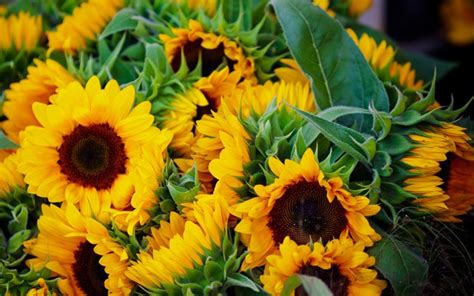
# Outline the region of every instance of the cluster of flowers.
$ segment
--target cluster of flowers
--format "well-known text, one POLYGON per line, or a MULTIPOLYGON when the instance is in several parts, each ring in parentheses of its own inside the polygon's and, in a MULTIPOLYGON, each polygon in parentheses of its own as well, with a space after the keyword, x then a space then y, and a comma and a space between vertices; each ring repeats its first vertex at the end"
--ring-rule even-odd
POLYGON ((462 110, 439 106, 434 97, 435 82, 424 83, 411 64, 398 61, 394 46, 364 33, 355 18, 370 7, 370 0, 276 0, 272 1, 164 0, 46 0, 23 7, 23 0, 0 9, 0 89, 3 99, 0 147, 0 295, 148 295, 301 295, 317 292, 336 295, 380 295, 385 288, 399 295, 422 290, 429 264, 421 255, 428 230, 411 227, 421 221, 436 224, 456 222, 473 207, 474 199, 474 179, 474 151, 468 130, 456 121, 462 110))

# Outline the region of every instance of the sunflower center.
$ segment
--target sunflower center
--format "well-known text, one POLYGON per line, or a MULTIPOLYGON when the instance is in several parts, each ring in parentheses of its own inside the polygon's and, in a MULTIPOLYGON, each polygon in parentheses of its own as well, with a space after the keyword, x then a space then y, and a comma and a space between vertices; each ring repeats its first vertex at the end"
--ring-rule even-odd
MULTIPOLYGON (((305 275, 316 277, 323 281, 328 287, 332 292, 334 296, 343 296, 348 294, 348 289, 350 282, 348 278, 341 274, 340 270, 337 266, 333 266, 327 270, 307 264, 300 269, 299 273, 305 275)), ((298 287, 295 291, 295 295, 298 296, 309 295, 304 291, 303 287, 298 287)))
POLYGON ((102 267, 99 263, 100 256, 93 251, 93 245, 86 241, 81 243, 78 248, 74 253, 75 262, 72 265, 73 275, 80 289, 87 295, 107 295, 108 293, 104 285, 104 281, 108 278, 103 266, 102 267))
POLYGON ((272 232, 275 243, 282 243, 285 237, 288 236, 294 241, 299 244, 304 244, 321 240, 325 243, 335 237, 339 237, 340 233, 344 230, 347 224, 347 219, 345 216, 345 211, 337 199, 334 199, 332 203, 328 202, 326 189, 322 187, 316 182, 301 182, 287 188, 283 196, 276 201, 269 215, 270 217, 268 225, 272 232))
MULTIPOLYGON (((183 46, 182 50, 184 54, 188 68, 193 70, 197 65, 199 60, 199 56, 201 56, 202 68, 202 76, 208 76, 219 67, 223 63, 227 65, 231 71, 233 70, 233 66, 235 62, 229 59, 225 54, 223 43, 214 49, 206 49, 201 46, 202 41, 203 40, 199 39, 192 42, 188 42, 183 46)), ((173 59, 171 63, 172 69, 176 72, 178 71, 181 64, 181 52, 178 52, 173 59)))
POLYGON ((79 184, 85 187, 93 187, 99 190, 110 188, 118 175, 126 172, 125 166, 127 158, 123 141, 108 124, 95 124, 88 126, 78 126, 68 135, 63 137, 63 143, 59 149, 59 158, 58 163, 61 168, 61 172, 66 175, 69 181, 79 184))

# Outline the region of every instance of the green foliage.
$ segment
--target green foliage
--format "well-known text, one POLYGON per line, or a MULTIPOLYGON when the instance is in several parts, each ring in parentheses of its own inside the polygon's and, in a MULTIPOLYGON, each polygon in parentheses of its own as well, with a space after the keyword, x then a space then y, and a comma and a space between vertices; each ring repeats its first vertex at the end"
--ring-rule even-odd
POLYGON ((376 267, 390 283, 394 291, 396 296, 409 295, 420 295, 427 276, 428 264, 426 260, 418 253, 391 234, 384 233, 382 240, 376 243, 373 247, 368 250, 369 254, 376 258, 376 267))
POLYGON ((275 8, 278 18, 283 28, 289 49, 300 67, 311 81, 317 105, 319 111, 332 107, 341 105, 367 108, 371 101, 378 110, 388 111, 389 105, 388 98, 382 84, 377 78, 354 43, 347 34, 341 24, 329 16, 320 8, 307 1, 301 0, 290 1, 278 0, 273 0, 272 3, 275 8))
POLYGON ((26 193, 24 189, 16 188, 7 195, 0 197, 0 223, 2 226, 0 229, 0 294, 4 295, 7 291, 13 295, 25 295, 30 288, 37 286, 37 280, 41 278, 45 279, 48 286, 52 289, 56 286, 57 282, 55 279, 49 280, 51 273, 45 269, 41 270, 31 270, 26 266, 25 261, 27 257, 23 250, 23 243, 36 236, 37 230, 37 220, 40 215, 40 211, 41 201, 35 197, 26 193))

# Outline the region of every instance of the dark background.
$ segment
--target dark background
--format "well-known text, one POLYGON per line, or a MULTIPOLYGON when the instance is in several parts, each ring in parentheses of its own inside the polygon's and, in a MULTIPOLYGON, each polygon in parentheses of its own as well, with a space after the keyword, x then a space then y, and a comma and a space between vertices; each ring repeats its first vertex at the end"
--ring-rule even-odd
MULTIPOLYGON (((402 48, 427 54, 433 57, 444 59, 458 63, 458 66, 442 79, 437 86, 437 93, 436 98, 443 105, 448 105, 453 95, 456 107, 462 107, 474 94, 474 44, 467 46, 457 46, 449 44, 443 37, 443 26, 439 11, 442 0, 385 0, 386 27, 386 33, 400 44, 402 48)), ((474 109, 472 105, 464 115, 472 117, 474 109)))

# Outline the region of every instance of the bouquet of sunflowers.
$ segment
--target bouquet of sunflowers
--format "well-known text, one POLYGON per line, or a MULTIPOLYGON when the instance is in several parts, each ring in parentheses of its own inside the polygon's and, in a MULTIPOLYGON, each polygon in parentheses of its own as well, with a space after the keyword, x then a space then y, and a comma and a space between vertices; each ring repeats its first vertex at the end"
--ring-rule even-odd
POLYGON ((356 18, 370 7, 371 0, 43 0, 18 0, 0 8, 0 87, 2 103, 0 149, 0 294, 5 295, 387 295, 414 295, 471 294, 472 262, 457 229, 462 216, 469 213, 474 203, 474 149, 470 134, 474 125, 461 115, 464 110, 438 104, 436 96, 436 80, 446 72, 431 65, 407 62, 406 55, 383 35, 358 23, 356 18))

